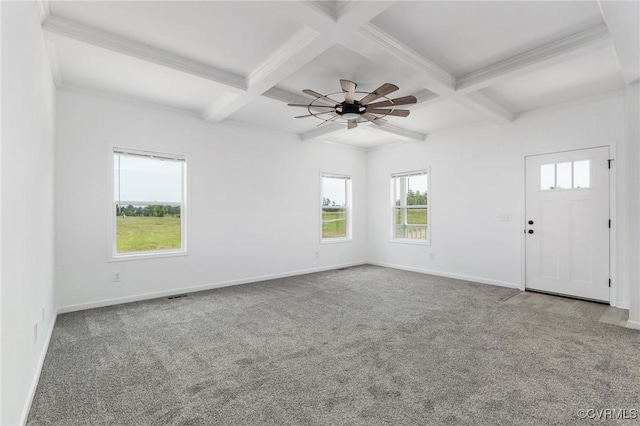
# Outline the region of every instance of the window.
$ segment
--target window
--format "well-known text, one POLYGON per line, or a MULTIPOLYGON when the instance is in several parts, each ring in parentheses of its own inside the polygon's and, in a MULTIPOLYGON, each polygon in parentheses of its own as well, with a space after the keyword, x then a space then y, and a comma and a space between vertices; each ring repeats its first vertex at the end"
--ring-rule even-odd
POLYGON ((428 176, 427 171, 418 171, 392 175, 393 201, 393 239, 399 239, 421 241, 425 242, 428 241, 429 235, 428 220, 429 216, 428 207, 428 176))
POLYGON ((350 195, 351 178, 347 176, 328 174, 322 174, 321 179, 321 191, 322 195, 321 208, 322 222, 321 237, 323 241, 351 239, 351 193, 350 195))
POLYGON ((186 222, 185 217, 186 160, 183 156, 118 149, 113 150, 113 218, 112 259, 182 253, 186 253, 186 222))
POLYGON ((540 190, 567 189, 573 189, 590 188, 590 160, 582 160, 578 161, 573 161, 540 165, 540 190))

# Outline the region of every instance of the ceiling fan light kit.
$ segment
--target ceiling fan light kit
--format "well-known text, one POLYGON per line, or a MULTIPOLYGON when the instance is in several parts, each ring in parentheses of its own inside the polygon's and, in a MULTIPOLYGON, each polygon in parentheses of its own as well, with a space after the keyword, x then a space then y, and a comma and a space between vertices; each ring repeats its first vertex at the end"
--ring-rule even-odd
POLYGON ((372 92, 356 92, 357 83, 347 80, 339 80, 343 91, 324 95, 310 89, 303 89, 303 93, 316 98, 308 104, 288 104, 289 106, 307 108, 309 114, 294 117, 297 118, 315 117, 323 121, 318 126, 334 122, 339 119, 347 120, 347 129, 354 129, 359 121, 368 121, 381 126, 387 121, 382 117, 391 116, 407 117, 411 111, 395 108, 400 105, 416 104, 417 100, 414 96, 408 96, 392 99, 386 96, 400 89, 397 86, 389 83, 385 83, 372 92), (341 93, 344 97, 344 101, 340 102, 331 97, 341 93), (356 93, 365 95, 359 100, 355 100, 356 93), (372 103, 381 98, 385 100, 372 103))

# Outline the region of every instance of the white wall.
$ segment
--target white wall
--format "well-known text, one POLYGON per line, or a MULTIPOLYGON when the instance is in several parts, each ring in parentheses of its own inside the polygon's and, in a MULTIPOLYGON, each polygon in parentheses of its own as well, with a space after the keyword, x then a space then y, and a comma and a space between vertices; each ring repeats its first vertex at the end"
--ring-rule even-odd
POLYGON ((636 82, 628 86, 626 92, 626 125, 628 143, 626 152, 627 164, 626 188, 627 208, 628 230, 626 234, 628 239, 628 251, 624 260, 627 267, 627 273, 630 289, 630 308, 628 326, 640 329, 640 127, 639 123, 640 117, 640 83, 636 82))
MULTIPOLYGON (((523 114, 510 124, 479 127, 429 136, 425 142, 393 145, 371 150, 368 157, 369 260, 375 263, 521 288, 523 281, 524 172, 524 159, 527 155, 614 144, 624 149, 624 99, 621 95, 579 105, 566 106, 523 114), (394 243, 390 242, 390 210, 389 181, 391 173, 422 169, 430 166, 432 244, 428 246, 394 243), (512 214, 513 222, 498 222, 500 213, 512 214)), ((615 304, 628 305, 628 288, 622 280, 617 280, 615 304)))
POLYGON ((135 299, 143 295, 176 293, 194 288, 303 272, 366 262, 366 152, 335 145, 305 142, 286 133, 270 133, 224 124, 208 124, 201 119, 146 106, 120 102, 73 91, 61 90, 58 94, 56 200, 56 281, 59 306, 65 310, 135 299), (111 145, 128 148, 188 154, 189 158, 189 256, 107 263, 109 194, 108 172, 111 145), (319 170, 343 173, 352 176, 354 199, 354 229, 352 242, 339 244, 319 244, 319 170), (111 278, 114 271, 121 272, 121 282, 115 284, 111 278))
POLYGON ((53 324, 54 244, 54 131, 55 91, 40 28, 40 22, 35 2, 2 2, 2 88, 1 227, 2 236, 1 281, 2 358, 1 362, 2 412, 0 424, 13 425, 24 421, 46 347, 48 334, 53 324), (38 338, 34 344, 34 322, 38 322, 38 338), (45 321, 41 319, 41 309, 44 305, 45 321))

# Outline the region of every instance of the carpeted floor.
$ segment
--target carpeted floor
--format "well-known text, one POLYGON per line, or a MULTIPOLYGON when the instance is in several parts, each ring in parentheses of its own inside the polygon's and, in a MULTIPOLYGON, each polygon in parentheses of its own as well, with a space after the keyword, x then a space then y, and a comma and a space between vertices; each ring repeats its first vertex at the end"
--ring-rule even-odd
MULTIPOLYGON (((183 298, 154 300, 59 315, 28 421, 30 425, 153 425, 392 424, 562 425, 600 423, 578 418, 578 409, 626 409, 627 417, 640 412, 640 332, 620 327, 502 303, 515 290, 372 266, 364 266, 189 294, 183 298)), ((640 420, 619 420, 628 426, 640 420)))

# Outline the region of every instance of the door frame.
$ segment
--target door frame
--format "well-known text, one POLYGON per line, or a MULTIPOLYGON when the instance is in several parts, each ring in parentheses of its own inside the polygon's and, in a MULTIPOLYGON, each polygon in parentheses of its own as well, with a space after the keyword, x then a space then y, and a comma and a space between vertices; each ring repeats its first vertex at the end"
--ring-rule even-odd
POLYGON ((609 290, 609 306, 628 308, 628 306, 619 306, 618 299, 618 262, 617 239, 618 226, 617 213, 617 195, 616 191, 617 185, 616 175, 617 169, 616 164, 617 158, 616 154, 617 140, 612 140, 607 142, 597 143, 593 145, 574 147, 567 149, 555 151, 551 151, 533 150, 524 154, 521 161, 522 167, 522 180, 521 184, 523 189, 521 203, 521 213, 520 217, 523 231, 521 234, 521 279, 520 290, 525 292, 526 286, 526 240, 525 236, 526 212, 526 161, 527 157, 540 155, 555 154, 588 149, 605 147, 609 149, 609 159, 611 159, 611 170, 609 174, 609 216, 611 220, 611 227, 609 233, 609 275, 611 279, 611 286, 609 290))

